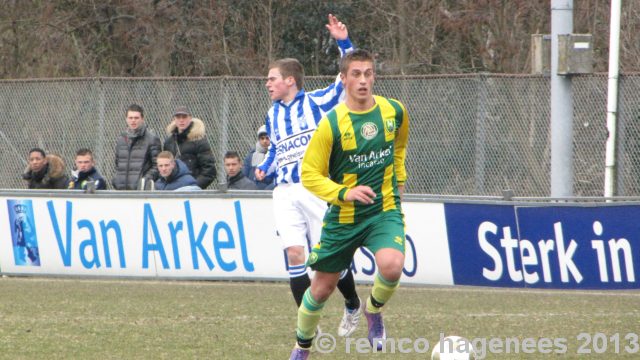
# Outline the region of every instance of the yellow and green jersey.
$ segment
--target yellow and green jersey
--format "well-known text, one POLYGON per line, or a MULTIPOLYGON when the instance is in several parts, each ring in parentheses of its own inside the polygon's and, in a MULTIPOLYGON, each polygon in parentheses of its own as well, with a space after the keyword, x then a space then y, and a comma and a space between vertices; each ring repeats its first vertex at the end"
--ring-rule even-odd
POLYGON ((406 179, 405 160, 409 121, 405 107, 397 100, 374 95, 375 105, 370 109, 362 112, 350 111, 344 103, 337 106, 321 120, 309 144, 303 160, 302 169, 302 182, 303 186, 320 198, 332 204, 325 217, 325 222, 353 223, 384 211, 396 210, 400 212, 400 196, 397 186, 403 185, 406 179), (377 195, 372 205, 344 201, 346 191, 358 185, 368 185, 377 195))

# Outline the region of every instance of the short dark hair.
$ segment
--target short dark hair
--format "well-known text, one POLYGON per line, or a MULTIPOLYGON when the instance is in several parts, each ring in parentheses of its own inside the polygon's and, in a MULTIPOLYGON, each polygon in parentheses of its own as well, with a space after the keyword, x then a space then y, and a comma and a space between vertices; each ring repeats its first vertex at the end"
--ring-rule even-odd
POLYGON ((93 154, 91 150, 87 148, 81 148, 76 151, 76 157, 79 156, 83 156, 90 155, 93 159, 93 154))
POLYGON ((240 161, 242 161, 238 153, 239 152, 233 151, 227 151, 224 156, 224 159, 229 159, 236 158, 240 161))
POLYGON ((292 76, 294 79, 299 90, 303 88, 304 84, 304 69, 301 63, 297 59, 293 58, 284 58, 272 62, 269 66, 269 69, 278 68, 283 78, 283 79, 292 76))
POLYGON ((30 155, 35 152, 41 153, 42 157, 46 157, 46 154, 44 150, 36 147, 29 150, 28 155, 30 155))
POLYGON ((351 62, 356 61, 368 61, 375 64, 374 58, 372 54, 368 51, 363 49, 358 49, 346 55, 341 59, 340 66, 340 72, 344 74, 348 69, 351 62))
POLYGON ((132 104, 128 106, 125 114, 129 114, 127 113, 131 111, 134 112, 139 112, 142 118, 144 118, 144 113, 143 109, 140 105, 136 104, 132 104))

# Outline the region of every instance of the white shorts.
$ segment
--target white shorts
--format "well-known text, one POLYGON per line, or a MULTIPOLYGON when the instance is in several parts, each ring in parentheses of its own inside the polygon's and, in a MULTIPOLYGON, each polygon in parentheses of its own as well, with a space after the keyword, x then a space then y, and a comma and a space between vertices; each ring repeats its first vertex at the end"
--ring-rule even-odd
POLYGON ((326 202, 318 198, 303 187, 299 182, 295 184, 279 184, 273 191, 274 214, 276 227, 283 244, 283 250, 292 246, 302 246, 309 250, 314 245, 319 242, 323 222, 323 218, 328 207, 326 202))

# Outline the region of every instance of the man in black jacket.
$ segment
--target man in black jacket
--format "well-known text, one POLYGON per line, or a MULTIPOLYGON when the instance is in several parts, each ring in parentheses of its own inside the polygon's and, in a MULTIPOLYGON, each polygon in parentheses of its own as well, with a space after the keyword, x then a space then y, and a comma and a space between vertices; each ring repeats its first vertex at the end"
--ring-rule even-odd
POLYGON ((157 179, 158 173, 156 162, 156 158, 161 149, 161 143, 159 138, 148 128, 144 122, 144 113, 142 107, 133 103, 127 109, 126 116, 127 130, 118 137, 116 145, 116 172, 112 181, 113 185, 116 190, 135 190, 142 189, 147 184, 157 179))
POLYGON ((168 135, 164 142, 164 150, 169 151, 178 159, 182 160, 188 167, 192 175, 196 180, 199 187, 205 189, 216 179, 216 170, 214 157, 209 143, 206 137, 205 126, 204 122, 197 118, 192 117, 191 113, 188 108, 181 106, 175 110, 171 123, 165 128, 168 135))

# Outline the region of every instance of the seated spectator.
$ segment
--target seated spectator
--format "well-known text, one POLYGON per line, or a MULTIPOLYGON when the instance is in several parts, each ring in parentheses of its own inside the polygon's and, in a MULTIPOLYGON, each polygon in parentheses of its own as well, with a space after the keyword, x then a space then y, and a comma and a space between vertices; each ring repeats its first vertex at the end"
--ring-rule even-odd
POLYGON ((270 144, 270 139, 267 133, 265 124, 258 129, 257 136, 259 137, 254 149, 249 152, 244 161, 243 172, 244 175, 255 183, 258 190, 272 190, 275 186, 275 171, 260 181, 257 180, 255 176, 255 171, 257 167, 264 159, 270 144))
POLYGON ((75 164, 76 170, 72 172, 72 177, 68 187, 69 189, 86 190, 88 182, 93 182, 95 186, 95 189, 102 190, 106 190, 106 182, 104 179, 95 167, 95 163, 91 149, 81 148, 76 153, 75 164))
POLYGON ((167 136, 164 142, 164 150, 170 151, 176 159, 182 160, 188 167, 192 175, 202 189, 206 189, 216 178, 216 170, 214 157, 209 143, 206 137, 206 129, 205 124, 202 120, 192 117, 190 110, 182 105, 175 110, 172 121, 166 128, 167 136))
POLYGON ((224 167, 227 174, 227 189, 232 190, 257 190, 256 184, 245 176, 242 171, 242 161, 238 153, 234 151, 228 151, 224 157, 224 167))
POLYGON ((201 190, 195 179, 191 174, 186 164, 179 159, 175 159, 172 153, 168 151, 161 151, 157 157, 157 163, 159 174, 158 180, 156 180, 155 185, 156 190, 173 190, 184 191, 201 190))
POLYGON ((66 189, 68 185, 69 179, 66 174, 64 160, 60 157, 53 154, 46 155, 43 149, 38 148, 34 148, 29 151, 28 164, 26 171, 22 176, 27 182, 29 189, 66 189))

